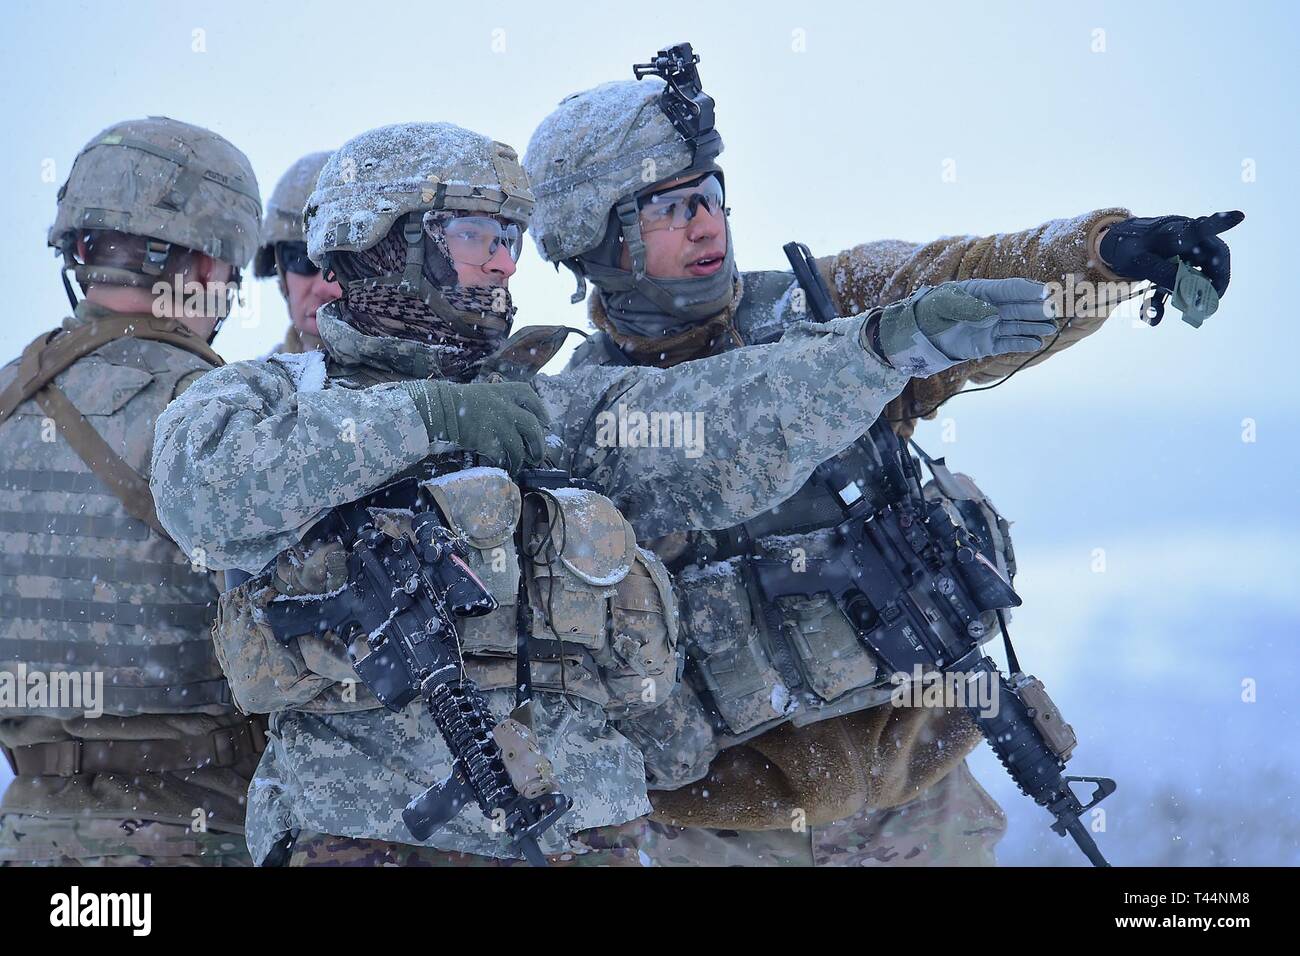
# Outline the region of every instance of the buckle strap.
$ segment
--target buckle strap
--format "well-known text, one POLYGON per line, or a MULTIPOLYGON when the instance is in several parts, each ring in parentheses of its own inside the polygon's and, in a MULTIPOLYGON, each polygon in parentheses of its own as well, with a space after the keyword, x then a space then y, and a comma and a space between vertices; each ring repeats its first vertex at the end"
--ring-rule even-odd
POLYGON ((634 281, 644 278, 646 274, 645 255, 645 246, 640 227, 639 208, 635 198, 623 200, 614 207, 630 257, 634 281))
POLYGON ((244 723, 219 729, 206 736, 181 740, 70 740, 17 747, 5 752, 16 775, 65 777, 88 773, 158 773, 233 766, 249 758, 257 758, 266 748, 265 731, 261 720, 250 720, 244 723))
POLYGON ((45 380, 41 376, 44 351, 51 339, 60 333, 61 329, 54 329, 46 332, 35 338, 24 348, 18 364, 16 375, 0 395, 0 423, 4 422, 13 412, 37 390, 45 385, 45 380))
POLYGON ((62 390, 51 382, 34 397, 42 409, 54 421, 59 432, 71 448, 110 489, 130 516, 146 524, 161 536, 171 539, 157 516, 148 482, 119 456, 85 418, 62 390))
POLYGON ((25 348, 19 363, 18 373, 0 395, 0 422, 6 420, 20 405, 78 360, 112 341, 129 337, 164 342, 195 355, 215 366, 223 365, 223 361, 211 347, 177 320, 146 315, 118 315, 99 319, 70 330, 55 329, 41 334, 25 348))
POLYGON ((146 524, 163 537, 169 537, 157 517, 147 481, 119 457, 52 380, 78 360, 112 341, 126 337, 160 341, 185 350, 218 367, 223 362, 209 346, 174 319, 126 315, 98 320, 67 332, 52 331, 40 335, 25 348, 16 377, 0 395, 0 423, 4 422, 24 400, 34 397, 44 412, 56 422, 59 432, 85 464, 112 490, 130 516, 146 524))

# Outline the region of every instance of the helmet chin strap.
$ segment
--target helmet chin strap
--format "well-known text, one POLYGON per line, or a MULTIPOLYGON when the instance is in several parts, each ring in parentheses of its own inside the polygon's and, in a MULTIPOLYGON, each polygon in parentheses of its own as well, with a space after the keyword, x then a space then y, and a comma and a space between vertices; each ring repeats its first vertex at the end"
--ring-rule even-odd
MULTIPOLYGON (((587 284, 581 263, 577 258, 564 260, 564 265, 569 268, 576 281, 576 289, 570 298, 571 305, 581 303, 587 296, 587 284)), ((560 264, 558 261, 555 265, 557 272, 560 264)), ((68 282, 65 275, 65 284, 68 282)))
POLYGON ((723 263, 713 275, 670 279, 650 276, 646 270, 644 245, 636 202, 634 198, 619 203, 615 210, 633 269, 627 270, 593 261, 596 257, 613 259, 615 246, 604 243, 589 257, 580 257, 581 274, 572 266, 580 278, 585 274, 597 287, 610 322, 622 333, 633 336, 651 338, 675 335, 694 327, 723 311, 732 301, 737 273, 729 221, 726 226, 727 250, 723 263))
POLYGON ((629 197, 618 203, 615 208, 615 213, 618 219, 624 244, 628 251, 632 267, 631 272, 635 282, 647 278, 645 245, 640 226, 639 206, 635 197, 629 197))
MULTIPOLYGON (((83 288, 95 284, 102 284, 152 290, 159 281, 165 282, 163 272, 172 244, 151 239, 146 243, 146 251, 139 270, 86 264, 77 261, 74 242, 70 236, 64 240, 61 250, 63 261, 60 276, 71 306, 75 311, 79 303, 68 277, 68 271, 72 272, 83 288)), ((212 331, 205 339, 206 344, 211 346, 230 313, 232 294, 237 296, 242 289, 242 275, 239 267, 233 267, 230 278, 226 283, 226 302, 222 313, 216 317, 212 331)), ((209 297, 205 288, 204 301, 209 297)))
POLYGON ((361 275, 343 282, 343 300, 348 316, 347 323, 364 335, 408 339, 445 348, 445 354, 438 362, 443 371, 453 377, 467 373, 509 334, 515 310, 505 285, 463 286, 457 281, 454 263, 442 242, 424 231, 421 215, 415 214, 393 229, 383 241, 384 246, 361 254, 366 260, 348 264, 342 275, 361 275))
POLYGON ((224 325, 232 309, 232 298, 237 299, 243 293, 241 268, 235 267, 232 271, 231 277, 227 285, 225 307, 223 313, 217 317, 212 330, 205 342, 211 346, 219 332, 224 325))
POLYGON ((144 254, 138 269, 92 265, 77 261, 74 241, 69 236, 63 247, 65 278, 66 284, 66 271, 71 268, 79 283, 85 286, 98 283, 151 289, 158 281, 165 281, 163 274, 168 256, 172 247, 171 243, 153 239, 147 239, 144 254))
POLYGON ((467 321, 465 312, 457 308, 425 274, 425 248, 426 235, 419 214, 409 214, 402 225, 402 235, 406 248, 402 272, 348 281, 344 288, 345 296, 390 287, 397 293, 417 299, 459 333, 467 335, 479 334, 480 330, 475 323, 467 321))

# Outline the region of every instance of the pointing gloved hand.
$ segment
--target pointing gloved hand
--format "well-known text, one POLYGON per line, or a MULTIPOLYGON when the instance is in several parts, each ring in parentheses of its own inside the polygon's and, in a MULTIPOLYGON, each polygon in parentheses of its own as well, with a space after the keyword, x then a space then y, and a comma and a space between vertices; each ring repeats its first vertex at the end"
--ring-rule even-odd
POLYGON ((1149 306, 1145 307, 1141 316, 1150 324, 1157 325, 1163 315, 1165 296, 1170 295, 1188 323, 1197 327, 1216 310, 1230 280, 1231 258, 1229 247, 1218 235, 1240 223, 1245 217, 1241 211, 1228 211, 1194 219, 1182 216, 1127 219, 1107 228, 1099 247, 1101 257, 1113 272, 1125 279, 1151 281, 1156 288, 1149 306))
POLYGON ((1050 304, 1045 300, 1046 288, 1041 283, 1019 278, 973 279, 920 288, 909 297, 884 308, 873 331, 870 320, 865 327, 870 335, 869 345, 892 366, 915 377, 927 377, 964 361, 1008 353, 1037 351, 1058 328, 1050 316, 1050 304))
POLYGON ((1179 261, 1198 267, 1211 282, 1220 296, 1225 292, 1230 280, 1230 249, 1218 235, 1244 221, 1244 213, 1236 210, 1193 219, 1174 215, 1150 218, 1131 218, 1109 227, 1101 241, 1099 250, 1104 261, 1117 275, 1129 279, 1150 281, 1162 289, 1173 290, 1179 261))
POLYGON ((542 464, 545 454, 545 439, 549 418, 545 405, 530 384, 515 382, 462 384, 421 380, 412 380, 400 383, 411 397, 425 424, 429 440, 448 442, 497 462, 512 476, 526 465, 542 464))

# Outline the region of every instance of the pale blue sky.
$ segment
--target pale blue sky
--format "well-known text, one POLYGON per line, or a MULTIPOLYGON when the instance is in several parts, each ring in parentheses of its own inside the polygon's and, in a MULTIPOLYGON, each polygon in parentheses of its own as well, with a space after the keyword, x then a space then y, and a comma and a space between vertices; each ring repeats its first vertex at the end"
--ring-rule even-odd
MULTIPOLYGON (((81 144, 118 118, 161 113, 216 129, 250 155, 265 197, 290 161, 377 125, 408 120, 452 120, 523 148, 535 124, 566 93, 630 74, 630 64, 682 38, 695 43, 706 88, 716 99, 738 260, 745 269, 782 267, 781 243, 799 237, 822 255, 870 239, 1014 230, 1102 206, 1125 205, 1141 215, 1244 209, 1248 220, 1230 234, 1235 276, 1220 313, 1196 331, 1171 316, 1154 331, 1118 316, 1084 344, 994 392, 958 398, 945 411, 957 440, 944 445, 938 424, 922 427, 922 441, 978 480, 1015 524, 1026 608, 1016 616, 1021 656, 1049 685, 1083 742, 1071 769, 1119 778, 1110 846, 1123 862, 1223 862, 1235 828, 1244 833, 1238 862, 1298 862, 1296 791, 1297 568, 1295 322, 1288 306, 1297 228, 1297 7, 1283 3, 693 3, 658 0, 655 4, 61 4, 6 4, 0 55, 9 80, 0 91, 6 146, 0 153, 6 227, 0 235, 0 270, 12 307, 0 330, 0 357, 6 360, 68 308, 45 239, 57 188, 81 144), (1184 803, 1184 853, 1157 812, 1162 786, 1184 803), (1260 803, 1242 804, 1242 793, 1257 793, 1284 832, 1260 836, 1260 803), (1258 704, 1240 702, 1241 679, 1260 680, 1258 704), (1108 571, 1089 570, 1095 548, 1107 550, 1108 571), (1257 442, 1241 441, 1243 418, 1257 422, 1257 442), (955 160, 956 183, 940 180, 944 160, 955 160)), ((583 310, 567 303, 572 281, 540 262, 530 241, 513 287, 524 322, 584 322, 583 310)), ((1060 860, 1040 811, 1014 795, 983 762, 978 769, 1013 815, 1005 860, 1060 860)), ((280 339, 286 318, 277 294, 264 285, 256 326, 224 330, 217 346, 230 358, 253 357, 280 339)))

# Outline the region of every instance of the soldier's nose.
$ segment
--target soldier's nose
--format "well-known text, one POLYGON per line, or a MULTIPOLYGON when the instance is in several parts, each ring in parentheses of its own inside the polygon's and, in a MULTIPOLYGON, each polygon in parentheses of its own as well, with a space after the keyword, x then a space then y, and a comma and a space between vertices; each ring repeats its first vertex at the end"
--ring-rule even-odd
POLYGON ((318 272, 315 278, 312 291, 316 295, 323 301, 331 301, 341 297, 341 285, 336 281, 325 281, 323 272, 318 272))
POLYGON ((503 243, 484 267, 485 271, 507 279, 517 271, 517 265, 503 243))
POLYGON ((694 242, 710 240, 716 237, 720 231, 720 218, 710 214, 702 205, 687 223, 687 238, 694 242))

